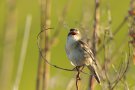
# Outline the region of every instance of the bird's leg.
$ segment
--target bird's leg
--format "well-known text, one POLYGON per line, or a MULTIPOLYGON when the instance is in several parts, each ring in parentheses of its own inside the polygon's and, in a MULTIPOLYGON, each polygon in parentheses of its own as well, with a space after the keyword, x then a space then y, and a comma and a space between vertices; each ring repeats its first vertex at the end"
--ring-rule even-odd
POLYGON ((79 71, 82 72, 83 68, 84 70, 84 65, 80 67, 79 71))

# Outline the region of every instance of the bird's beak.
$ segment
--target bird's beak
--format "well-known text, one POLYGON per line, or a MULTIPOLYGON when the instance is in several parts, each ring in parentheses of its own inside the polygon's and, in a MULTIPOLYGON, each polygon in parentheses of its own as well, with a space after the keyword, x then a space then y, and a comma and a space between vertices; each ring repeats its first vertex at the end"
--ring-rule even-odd
POLYGON ((77 33, 73 31, 72 31, 70 32, 69 32, 68 36, 71 35, 76 35, 77 33))

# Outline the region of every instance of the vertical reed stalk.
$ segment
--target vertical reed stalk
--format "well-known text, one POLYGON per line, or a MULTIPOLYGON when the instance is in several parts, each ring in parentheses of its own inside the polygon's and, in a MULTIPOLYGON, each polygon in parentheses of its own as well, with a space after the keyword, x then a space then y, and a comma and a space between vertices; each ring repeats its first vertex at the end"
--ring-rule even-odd
POLYGON ((22 74, 23 70, 23 68, 25 60, 26 54, 28 43, 30 31, 31 21, 32 19, 31 15, 28 15, 26 19, 26 22, 24 35, 22 43, 21 51, 19 61, 17 72, 16 78, 15 81, 13 88, 13 90, 18 90, 19 88, 19 86, 22 74))
POLYGON ((131 22, 129 22, 131 26, 130 25, 131 30, 128 32, 130 32, 130 36, 134 39, 132 40, 133 48, 133 62, 135 66, 135 35, 134 37, 135 31, 135 0, 130 0, 130 11, 129 9, 130 18, 133 19, 129 21, 131 22))
MULTIPOLYGON (((49 78, 50 72, 50 68, 49 64, 45 63, 44 65, 43 80, 43 90, 48 90, 49 82, 49 80, 50 76, 49 78)), ((50 17, 51 13, 51 0, 46 0, 45 15, 45 27, 48 28, 50 27, 51 23, 50 17)), ((50 30, 46 30, 45 33, 45 57, 49 62, 50 60, 50 53, 51 55, 50 48, 50 38, 49 40, 50 36, 50 30)))
MULTIPOLYGON (((41 90, 43 83, 43 63, 44 65, 42 57, 40 54, 40 50, 39 52, 38 65, 37 78, 36 86, 36 90, 41 90)), ((45 0, 40 0, 40 4, 41 12, 40 10, 41 17, 40 15, 41 19, 40 17, 41 23, 40 25, 41 29, 40 27, 41 31, 44 31, 45 27, 45 0)), ((41 33, 40 38, 39 44, 41 49, 44 50, 45 46, 45 33, 41 33)))
MULTIPOLYGON (((97 44, 99 40, 99 21, 100 21, 100 8, 99 8, 99 5, 100 5, 100 0, 95 0, 95 12, 94 15, 95 17, 94 17, 94 30, 93 30, 93 54, 94 54, 94 56, 96 58, 97 44)), ((94 90, 94 80, 93 79, 94 79, 93 75, 90 76, 90 82, 89 82, 89 90, 94 90)), ((96 60, 96 59, 95 59, 96 60)))
POLYGON ((95 57, 96 55, 97 47, 97 43, 99 40, 99 27, 100 15, 100 11, 99 4, 100 6, 99 2, 100 4, 100 0, 95 0, 95 12, 94 16, 95 14, 94 20, 94 24, 93 37, 93 52, 95 57))
MULTIPOLYGON (((46 33, 42 33, 40 36, 41 40, 40 38, 40 48, 44 51, 43 54, 43 55, 47 61, 48 60, 50 63, 50 30, 46 30, 45 29, 49 28, 51 24, 50 16, 51 14, 51 0, 41 0, 41 31, 44 31, 45 30, 45 32, 46 33)), ((40 90, 40 89, 42 85, 42 90, 48 90, 49 82, 50 67, 47 63, 43 63, 42 60, 43 60, 41 54, 40 56, 40 52, 39 53, 38 71, 37 80, 36 90, 40 90)))
POLYGON ((7 5, 6 16, 5 31, 4 36, 4 40, 3 44, 4 43, 3 53, 2 62, 3 60, 2 65, 2 67, 0 79, 0 86, 1 84, 0 89, 2 90, 6 90, 11 89, 11 83, 13 68, 14 61, 15 49, 16 41, 17 31, 16 27, 17 28, 16 24, 17 22, 16 15, 17 17, 16 6, 16 0, 6 0, 7 3, 5 4, 7 5))

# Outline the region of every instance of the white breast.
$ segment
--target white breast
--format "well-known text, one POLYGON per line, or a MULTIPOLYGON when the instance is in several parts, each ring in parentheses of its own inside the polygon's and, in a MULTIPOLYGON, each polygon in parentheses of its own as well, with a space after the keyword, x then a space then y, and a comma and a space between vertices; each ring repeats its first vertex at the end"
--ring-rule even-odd
POLYGON ((71 62, 72 65, 76 66, 89 65, 91 61, 91 59, 89 58, 85 58, 85 56, 83 55, 85 55, 82 50, 78 49, 74 46, 76 42, 76 41, 72 39, 72 41, 69 37, 67 40, 66 47, 66 52, 68 57, 71 62))
POLYGON ((82 62, 86 59, 84 58, 83 58, 82 54, 80 54, 82 53, 77 50, 72 50, 69 54, 69 58, 71 62, 74 66, 80 66, 84 65, 84 62, 82 62))

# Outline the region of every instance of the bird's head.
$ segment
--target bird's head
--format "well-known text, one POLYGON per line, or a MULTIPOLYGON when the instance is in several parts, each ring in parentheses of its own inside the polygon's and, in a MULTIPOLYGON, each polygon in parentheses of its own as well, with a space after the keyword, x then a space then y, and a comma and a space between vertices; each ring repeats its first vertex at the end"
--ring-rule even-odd
POLYGON ((81 39, 81 35, 78 29, 74 28, 71 28, 68 34, 68 38, 70 38, 74 40, 80 40, 81 39))

